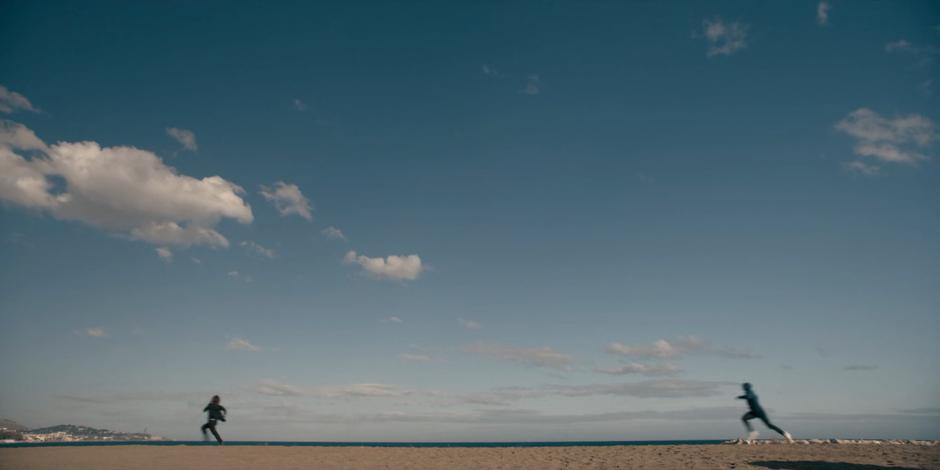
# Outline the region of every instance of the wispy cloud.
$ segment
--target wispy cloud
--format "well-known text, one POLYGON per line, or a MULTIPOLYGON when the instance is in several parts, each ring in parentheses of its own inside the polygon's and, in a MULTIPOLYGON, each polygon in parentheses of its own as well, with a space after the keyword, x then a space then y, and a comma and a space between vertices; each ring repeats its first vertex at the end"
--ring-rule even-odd
POLYGON ((260 381, 255 390, 258 394, 276 396, 300 396, 324 398, 376 398, 399 397, 408 395, 413 392, 393 385, 374 383, 363 383, 340 386, 308 387, 293 386, 279 381, 267 379, 260 381))
POLYGON ((667 376, 676 375, 682 372, 682 369, 672 363, 650 364, 645 364, 633 362, 619 367, 609 368, 595 368, 594 371, 600 373, 611 375, 629 375, 634 374, 648 376, 667 376))
POLYGON ((237 337, 233 338, 227 343, 226 348, 228 350, 246 351, 253 352, 259 352, 261 348, 253 344, 248 340, 244 338, 237 337))
POLYGON ((433 360, 432 356, 427 354, 413 353, 402 353, 398 356, 401 361, 407 362, 416 362, 418 363, 429 362, 433 360))
POLYGON ((823 0, 818 3, 817 8, 817 12, 816 19, 818 24, 822 26, 828 25, 829 19, 829 14, 831 6, 828 0, 823 0))
POLYGON ((393 323, 400 324, 405 322, 400 318, 396 316, 390 316, 380 320, 380 323, 393 323))
POLYGON ((469 330, 478 330, 482 328, 482 326, 479 322, 462 318, 457 319, 459 325, 463 328, 469 330))
POLYGON ((272 249, 267 248, 251 240, 241 241, 240 245, 248 250, 248 251, 269 259, 274 259, 278 254, 272 249))
POLYGON ((518 363, 532 367, 549 368, 561 370, 570 370, 575 362, 571 356, 557 351, 549 347, 526 348, 492 343, 476 343, 463 347, 464 352, 490 357, 500 360, 518 363))
POLYGON ((253 278, 249 275, 244 274, 237 270, 231 270, 227 272, 227 276, 233 279, 243 281, 247 283, 253 282, 253 278))
POLYGON ((425 269, 419 256, 415 254, 409 255, 390 255, 384 258, 380 257, 371 258, 364 255, 359 255, 354 251, 348 251, 344 257, 344 263, 349 264, 358 264, 369 274, 379 279, 403 281, 407 281, 416 280, 425 269))
POLYGON ((76 330, 75 333, 78 335, 96 338, 102 338, 108 336, 106 331, 101 327, 89 327, 80 330, 76 330))
POLYGON ((872 371, 878 369, 878 365, 864 364, 852 364, 844 367, 844 370, 849 371, 872 371))
POLYGON ((732 22, 728 23, 718 16, 713 19, 707 19, 703 20, 703 24, 702 33, 708 43, 707 56, 710 57, 721 55, 728 56, 747 47, 747 36, 748 25, 737 22, 732 22))
POLYGON ((0 113, 9 114, 19 111, 38 112, 39 110, 24 96, 7 88, 0 84, 0 113))
POLYGON ((524 88, 520 91, 524 94, 529 95, 537 95, 541 93, 542 83, 539 74, 533 74, 528 76, 524 88))
POLYGON ((186 150, 194 152, 198 151, 198 146, 195 135, 191 130, 170 127, 165 129, 168 135, 179 143, 186 150))
POLYGON ((860 174, 866 176, 876 176, 880 174, 880 167, 876 165, 871 165, 866 163, 862 161, 856 160, 857 161, 846 162, 844 166, 846 170, 852 173, 860 174))
POLYGON ((272 188, 264 185, 261 186, 260 193, 267 201, 271 202, 282 216, 297 215, 308 220, 312 220, 312 206, 310 202, 302 193, 299 187, 294 184, 289 184, 282 181, 277 181, 272 188))
POLYGON ((228 240, 214 228, 223 218, 231 218, 245 224, 252 223, 253 217, 250 206, 241 198, 242 188, 218 176, 212 176, 199 179, 180 174, 151 152, 127 146, 103 147, 94 142, 60 142, 48 147, 24 126, 8 121, 0 121, 0 148, 4 154, 0 159, 0 200, 29 209, 45 212, 60 220, 80 221, 103 230, 166 247, 172 245, 180 246, 203 245, 220 248, 228 247, 228 240), (65 191, 58 192, 48 177, 62 178, 65 191), (16 150, 39 151, 43 156, 25 157, 17 154, 16 150))
POLYGON ((292 101, 292 106, 295 110, 300 111, 302 112, 307 110, 308 108, 307 104, 298 98, 294 98, 292 101))
POLYGON ((339 229, 333 226, 330 226, 320 231, 322 232, 320 233, 325 237, 329 239, 340 240, 346 241, 347 239, 343 232, 339 229))
POLYGON ((912 51, 913 47, 911 43, 903 38, 898 40, 889 42, 884 46, 884 50, 890 53, 908 51, 912 51))
POLYGON ((159 258, 163 261, 169 263, 173 261, 173 253, 170 249, 163 247, 159 247, 155 249, 155 250, 159 258))
MULTIPOLYGON (((855 141, 853 152, 858 156, 871 158, 884 163, 893 163, 914 164, 929 158, 920 151, 929 146, 937 137, 933 121, 925 116, 917 114, 887 118, 867 108, 859 108, 835 124, 835 129, 852 137, 855 141)), ((854 171, 863 170, 869 173, 877 172, 879 167, 871 164, 864 168, 855 164, 854 171)))
POLYGON ((491 66, 492 65, 484 64, 481 67, 482 73, 487 76, 493 78, 501 78, 505 76, 503 74, 491 66))
POLYGON ((664 359, 677 358, 689 355, 709 355, 735 359, 752 359, 761 357, 754 353, 729 347, 716 346, 707 341, 694 336, 682 336, 671 341, 664 339, 660 339, 649 345, 628 345, 617 342, 608 344, 605 349, 608 353, 630 357, 664 359))

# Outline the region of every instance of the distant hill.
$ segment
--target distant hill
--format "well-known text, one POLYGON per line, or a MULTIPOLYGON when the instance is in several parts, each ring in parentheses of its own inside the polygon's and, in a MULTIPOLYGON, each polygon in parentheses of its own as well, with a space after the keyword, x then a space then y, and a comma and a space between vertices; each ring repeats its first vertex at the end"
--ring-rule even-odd
POLYGON ((152 435, 144 433, 127 433, 76 425, 66 424, 33 429, 28 431, 29 434, 34 434, 45 435, 57 433, 63 433, 76 440, 152 440, 152 435))
POLYGON ((33 441, 98 441, 102 440, 121 441, 163 440, 162 438, 152 436, 146 433, 126 433, 90 427, 67 424, 30 429, 14 421, 0 418, 0 440, 33 441))

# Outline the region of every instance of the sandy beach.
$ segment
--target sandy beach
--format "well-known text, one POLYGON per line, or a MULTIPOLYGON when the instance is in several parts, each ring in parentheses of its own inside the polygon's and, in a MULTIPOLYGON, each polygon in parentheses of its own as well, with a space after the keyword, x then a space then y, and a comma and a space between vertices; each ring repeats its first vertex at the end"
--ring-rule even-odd
POLYGON ((31 470, 71 469, 76 470, 178 470, 193 469, 208 470, 367 469, 774 469, 821 470, 940 469, 940 446, 901 444, 854 445, 850 444, 796 444, 792 445, 701 445, 509 448, 421 448, 233 446, 122 446, 20 448, 0 449, 0 469, 31 470))

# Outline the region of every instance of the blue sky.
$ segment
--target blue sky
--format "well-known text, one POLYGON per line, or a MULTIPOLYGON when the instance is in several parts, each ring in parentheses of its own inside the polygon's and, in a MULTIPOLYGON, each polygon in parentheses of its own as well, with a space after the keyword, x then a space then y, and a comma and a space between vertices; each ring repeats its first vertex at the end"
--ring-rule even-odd
POLYGON ((940 230, 936 123, 940 8, 932 2, 726 2, 589 4, 561 2, 369 3, 351 4, 164 2, 158 4, 7 2, 0 8, 0 179, 0 415, 34 426, 74 423, 188 439, 197 436, 203 403, 216 392, 233 414, 222 435, 236 439, 339 440, 721 439, 741 434, 738 383, 750 380, 777 422, 798 437, 939 437, 938 294, 940 290, 940 230))

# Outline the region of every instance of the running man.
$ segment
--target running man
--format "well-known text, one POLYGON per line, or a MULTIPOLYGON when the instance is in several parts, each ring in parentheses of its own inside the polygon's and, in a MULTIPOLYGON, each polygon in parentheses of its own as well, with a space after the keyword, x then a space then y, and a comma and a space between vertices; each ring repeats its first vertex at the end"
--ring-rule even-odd
POLYGON ((220 397, 216 395, 212 397, 212 398, 210 403, 204 408, 203 412, 208 412, 208 422, 201 427, 201 430, 205 440, 208 440, 207 430, 210 430, 220 446, 224 442, 217 431, 216 426, 218 421, 226 422, 226 415, 227 411, 224 407, 220 405, 220 397))
POLYGON ((749 443, 758 436, 758 432, 754 430, 749 421, 756 418, 760 419, 769 428, 782 435, 789 443, 793 442, 792 436, 788 433, 770 422, 766 413, 759 403, 758 398, 753 391, 750 383, 744 383, 742 387, 745 393, 737 398, 746 400, 750 410, 742 416, 742 421, 749 432, 746 441, 749 443))

